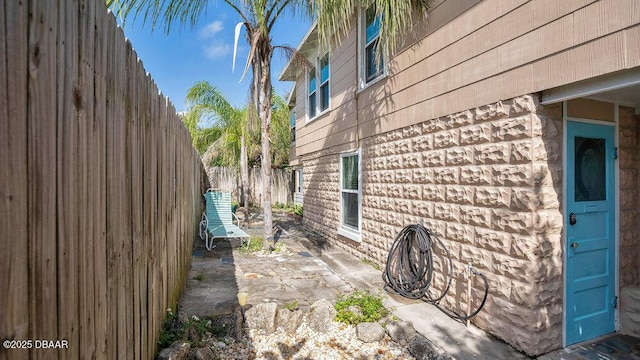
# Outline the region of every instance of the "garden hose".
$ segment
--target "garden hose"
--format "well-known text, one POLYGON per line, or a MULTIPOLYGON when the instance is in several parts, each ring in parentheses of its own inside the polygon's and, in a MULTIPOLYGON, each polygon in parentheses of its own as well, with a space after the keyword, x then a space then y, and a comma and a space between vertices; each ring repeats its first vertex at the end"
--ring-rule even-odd
POLYGON ((488 294, 488 281, 485 275, 470 267, 473 274, 482 278, 485 288, 482 302, 476 310, 465 316, 458 314, 439 305, 440 300, 444 298, 450 289, 453 278, 453 263, 448 250, 434 232, 418 224, 406 226, 399 232, 389 252, 383 279, 387 287, 393 289, 396 293, 411 299, 421 299, 432 304, 452 318, 464 321, 469 319, 478 314, 485 304, 488 294), (446 276, 446 285, 441 293, 434 297, 429 291, 434 275, 434 245, 443 250, 445 258, 448 264, 448 270, 446 276))

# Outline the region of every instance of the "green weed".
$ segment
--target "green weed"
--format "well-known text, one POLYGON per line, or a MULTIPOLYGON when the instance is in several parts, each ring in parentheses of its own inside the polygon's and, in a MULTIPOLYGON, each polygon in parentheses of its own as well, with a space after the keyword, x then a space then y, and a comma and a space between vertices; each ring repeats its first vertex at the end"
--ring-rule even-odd
POLYGON ((299 306, 298 300, 295 300, 289 303, 284 304, 284 307, 289 310, 292 311, 298 310, 299 306))
POLYGON ((367 291, 361 291, 357 290, 349 294, 339 296, 335 306, 337 312, 336 321, 342 322, 348 324, 356 324, 364 322, 376 322, 388 314, 388 310, 383 305, 381 296, 371 294, 367 291))
POLYGON ((379 271, 380 270, 380 266, 376 263, 370 260, 366 259, 362 259, 361 261, 365 264, 372 266, 374 268, 379 271))

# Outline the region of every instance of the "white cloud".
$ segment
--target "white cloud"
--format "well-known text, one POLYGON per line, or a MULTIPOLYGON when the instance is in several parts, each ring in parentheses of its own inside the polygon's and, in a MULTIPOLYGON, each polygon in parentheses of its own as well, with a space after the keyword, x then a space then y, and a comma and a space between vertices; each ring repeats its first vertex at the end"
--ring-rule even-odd
POLYGON ((209 59, 213 60, 224 57, 231 54, 232 49, 230 44, 219 41, 215 41, 210 44, 205 46, 204 49, 205 56, 209 59))
POLYGON ((218 20, 215 21, 207 25, 199 31, 199 37, 202 39, 214 37, 216 34, 223 30, 223 25, 222 21, 218 20))

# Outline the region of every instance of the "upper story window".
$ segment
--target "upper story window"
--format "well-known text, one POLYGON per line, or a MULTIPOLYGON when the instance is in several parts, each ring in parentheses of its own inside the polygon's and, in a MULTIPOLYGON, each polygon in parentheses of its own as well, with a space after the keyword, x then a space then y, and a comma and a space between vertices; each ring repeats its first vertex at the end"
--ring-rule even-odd
POLYGON ((316 72, 314 67, 308 74, 308 97, 307 108, 308 118, 310 119, 315 117, 317 108, 316 91, 316 72))
POLYGON ((374 4, 360 12, 360 18, 362 37, 360 52, 361 60, 363 65, 360 82, 362 88, 373 82, 384 75, 384 59, 378 57, 377 52, 380 36, 380 32, 381 20, 380 16, 376 16, 376 9, 374 4))
POLYGON ((320 99, 321 97, 320 106, 320 112, 328 109, 329 107, 330 96, 329 85, 329 78, 330 74, 329 67, 329 55, 328 53, 322 57, 319 62, 320 74, 320 99))
POLYGON ((291 138, 291 142, 294 143, 295 143, 296 139, 296 113, 295 111, 291 111, 290 114, 290 118, 291 138))
POLYGON ((315 61, 315 67, 307 74, 308 84, 308 93, 307 110, 308 120, 312 120, 317 116, 329 109, 330 103, 330 76, 329 53, 326 53, 325 55, 315 61))

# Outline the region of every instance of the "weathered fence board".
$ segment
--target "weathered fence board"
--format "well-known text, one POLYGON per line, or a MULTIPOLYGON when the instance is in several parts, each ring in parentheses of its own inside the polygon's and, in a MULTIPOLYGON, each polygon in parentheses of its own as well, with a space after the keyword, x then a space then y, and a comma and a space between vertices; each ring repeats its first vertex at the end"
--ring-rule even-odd
POLYGON ((28 1, 8 0, 0 9, 0 67, 8 70, 0 72, 0 201, 0 246, 7 258, 0 265, 0 326, 0 339, 5 340, 66 340, 68 349, 0 350, 0 359, 28 358, 43 359, 149 359, 156 355, 158 337, 167 307, 175 310, 188 270, 201 207, 202 165, 188 134, 174 108, 157 88, 103 2, 90 0, 28 1))
MULTIPOLYGON (((58 339, 58 320, 57 311, 51 311, 58 308, 57 265, 57 257, 56 208, 57 200, 55 183, 57 176, 55 157, 57 144, 56 116, 57 102, 57 66, 56 45, 58 28, 56 3, 31 0, 29 4, 29 45, 28 118, 28 154, 29 214, 28 219, 29 235, 27 239, 12 241, 29 241, 29 297, 30 317, 29 336, 33 339, 58 339)), ((55 352, 33 352, 36 358, 49 359, 58 357, 55 352)))
MULTIPOLYGON (((0 264, 0 323, 0 334, 5 334, 14 339, 25 339, 29 337, 30 309, 28 277, 29 273, 28 210, 27 202, 29 189, 27 179, 28 169, 27 106, 28 32, 27 3, 9 2, 0 8, 0 38, 6 39, 6 46, 0 47, 0 67, 13 70, 0 72, 0 99, 0 118, 8 120, 0 122, 0 167, 5 175, 0 177, 0 240, 4 254, 3 260, 0 264)), ((27 352, 10 353, 5 349, 0 349, 0 359, 25 359, 29 356, 27 352)))
MULTIPOLYGON (((78 312, 78 276, 79 212, 78 145, 79 140, 77 110, 78 96, 77 92, 78 72, 78 44, 76 40, 78 36, 78 8, 74 0, 59 4, 61 10, 57 12, 58 19, 57 46, 57 100, 57 155, 52 159, 57 166, 55 186, 49 186, 57 192, 57 245, 58 317, 58 338, 66 340, 79 345, 78 327, 79 323, 78 312), (68 96, 72 96, 72 101, 65 101, 68 96)), ((79 347, 75 346, 67 351, 67 355, 73 358, 79 357, 79 347)))

